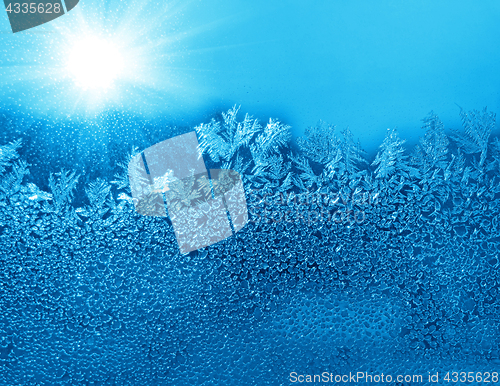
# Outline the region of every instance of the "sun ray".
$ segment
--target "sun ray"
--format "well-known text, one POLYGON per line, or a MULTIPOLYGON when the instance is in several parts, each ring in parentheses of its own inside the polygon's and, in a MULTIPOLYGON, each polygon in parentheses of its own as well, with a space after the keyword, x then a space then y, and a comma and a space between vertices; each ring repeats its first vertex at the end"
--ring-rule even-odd
MULTIPOLYGON (((121 2, 108 0, 97 6, 90 3, 81 4, 66 16, 39 29, 47 34, 38 33, 19 35, 19 41, 14 41, 14 55, 0 59, 0 74, 3 85, 9 88, 9 98, 4 99, 3 106, 15 106, 44 114, 68 116, 73 115, 92 115, 97 111, 118 109, 152 116, 167 113, 177 116, 198 103, 205 103, 212 97, 213 90, 197 80, 195 72, 216 72, 207 65, 206 70, 199 58, 192 60, 191 54, 200 55, 223 48, 200 46, 194 43, 196 38, 234 22, 238 15, 207 20, 202 23, 194 24, 184 18, 195 4, 191 1, 179 1, 159 4, 151 1, 130 0, 125 8, 121 2), (31 90, 28 96, 23 90, 31 90)), ((0 35, 0 44, 5 39, 0 35)))

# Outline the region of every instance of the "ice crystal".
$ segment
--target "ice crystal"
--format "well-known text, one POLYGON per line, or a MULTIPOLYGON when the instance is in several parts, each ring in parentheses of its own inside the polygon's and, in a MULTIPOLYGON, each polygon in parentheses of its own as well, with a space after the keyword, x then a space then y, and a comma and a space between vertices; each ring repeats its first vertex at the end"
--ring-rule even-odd
POLYGON ((209 166, 221 167, 238 171, 250 186, 262 187, 266 181, 271 181, 275 187, 279 186, 279 181, 285 178, 292 164, 282 156, 282 150, 288 147, 291 138, 290 127, 276 120, 270 119, 266 125, 262 127, 258 120, 246 114, 242 122, 238 122, 237 117, 239 110, 236 106, 222 114, 222 120, 212 119, 211 123, 198 125, 195 129, 198 137, 200 151, 208 155, 209 159, 214 163, 209 166))
POLYGON ((98 219, 103 218, 106 213, 114 206, 114 200, 111 200, 110 194, 111 190, 111 185, 106 181, 101 179, 97 179, 97 180, 90 182, 88 187, 85 189, 90 205, 85 208, 81 213, 93 219, 98 219))
POLYGON ((445 169, 447 165, 447 158, 449 142, 444 130, 444 126, 437 115, 431 111, 427 117, 423 120, 424 124, 422 128, 426 130, 425 136, 420 139, 420 144, 416 146, 414 163, 420 166, 423 174, 428 172, 435 168, 445 169))
MULTIPOLYGON (((342 131, 340 138, 335 135, 335 126, 327 125, 320 123, 320 125, 306 129, 304 137, 300 137, 297 141, 303 155, 323 167, 322 176, 330 180, 345 181, 346 178, 359 177, 360 168, 366 164, 365 153, 361 148, 359 142, 355 142, 349 129, 342 131)), ((302 175, 306 180, 306 184, 311 184, 316 178, 311 175, 309 171, 302 175)), ((299 165, 305 165, 300 160, 296 163, 303 172, 305 170, 299 165)), ((363 175, 364 169, 361 173, 363 175)))
POLYGON ((12 161, 18 158, 17 150, 21 147, 22 143, 20 140, 18 140, 6 145, 0 146, 0 175, 4 173, 6 169, 10 166, 12 161))
POLYGON ((327 164, 337 157, 340 141, 335 134, 335 126, 327 125, 322 122, 320 124, 306 129, 303 137, 299 137, 297 141, 302 153, 313 161, 322 164, 327 164))
POLYGON ((49 187, 52 192, 53 202, 51 209, 52 210, 57 213, 61 213, 65 210, 68 209, 74 197, 74 192, 76 188, 76 184, 78 183, 79 176, 74 172, 63 170, 58 173, 50 174, 49 181, 49 187))
POLYGON ((383 142, 380 146, 380 150, 372 164, 372 165, 377 167, 375 171, 376 178, 388 178, 397 173, 402 173, 406 174, 409 168, 407 161, 408 156, 405 155, 405 150, 403 146, 406 140, 401 140, 398 135, 397 131, 394 127, 393 129, 388 129, 387 134, 383 142))
POLYGON ((200 150, 207 153, 213 161, 218 162, 222 160, 231 160, 241 147, 248 146, 254 135, 260 128, 258 121, 247 114, 242 122, 237 122, 237 116, 239 109, 235 106, 227 112, 222 114, 223 118, 223 122, 213 120, 208 124, 202 124, 196 128, 200 144, 200 150))
POLYGON ((127 156, 124 161, 117 163, 117 166, 119 170, 114 176, 115 178, 111 183, 116 185, 118 189, 124 190, 129 194, 131 194, 128 170, 128 167, 133 157, 140 153, 137 147, 133 147, 127 156))
POLYGON ((286 177, 291 166, 290 162, 286 162, 281 152, 288 144, 291 137, 290 127, 282 124, 276 120, 270 119, 268 123, 258 135, 255 140, 250 146, 251 153, 254 164, 252 171, 252 175, 259 180, 263 178, 273 183, 286 177))
POLYGON ((20 161, 13 163, 11 168, 12 170, 0 179, 0 197, 8 197, 15 194, 21 190, 23 180, 25 176, 29 174, 28 165, 25 161, 20 161))
POLYGON ((456 131, 453 137, 459 147, 467 154, 475 154, 479 153, 479 167, 483 166, 486 160, 488 151, 488 143, 491 133, 494 128, 495 124, 496 115, 485 108, 482 112, 477 111, 465 112, 462 108, 460 111, 460 115, 464 131, 463 133, 456 131))
POLYGON ((313 186, 317 187, 321 187, 321 176, 316 175, 312 168, 310 162, 306 158, 302 157, 296 157, 295 161, 295 165, 297 169, 298 173, 299 181, 301 181, 301 185, 298 187, 303 187, 304 186, 308 188, 312 188, 313 186))

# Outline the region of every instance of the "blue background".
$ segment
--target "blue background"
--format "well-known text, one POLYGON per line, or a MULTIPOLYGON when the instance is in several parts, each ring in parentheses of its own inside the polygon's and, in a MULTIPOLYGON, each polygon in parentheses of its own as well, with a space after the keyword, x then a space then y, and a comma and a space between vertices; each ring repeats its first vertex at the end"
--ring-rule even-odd
POLYGON ((389 127, 397 127, 411 145, 420 137, 420 120, 432 109, 439 115, 447 128, 459 128, 458 105, 469 110, 486 107, 497 112, 500 101, 499 50, 495 40, 499 35, 500 4, 496 1, 469 2, 465 1, 313 1, 231 1, 137 2, 93 2, 86 0, 68 14, 42 27, 14 35, 10 34, 6 15, 0 18, 0 43, 3 53, 0 59, 0 80, 5 91, 4 106, 54 117, 79 114, 86 110, 60 64, 64 59, 64 31, 74 29, 75 22, 81 15, 91 26, 91 30, 104 36, 125 30, 136 38, 132 45, 147 47, 140 59, 146 62, 140 69, 141 75, 148 74, 147 81, 137 85, 133 80, 119 91, 120 102, 102 104, 101 109, 116 107, 149 117, 160 117, 169 125, 195 125, 235 104, 262 120, 275 117, 292 126, 295 136, 321 120, 342 129, 348 126, 365 149, 373 154, 389 127), (68 112, 67 107, 74 102, 74 109, 68 112))

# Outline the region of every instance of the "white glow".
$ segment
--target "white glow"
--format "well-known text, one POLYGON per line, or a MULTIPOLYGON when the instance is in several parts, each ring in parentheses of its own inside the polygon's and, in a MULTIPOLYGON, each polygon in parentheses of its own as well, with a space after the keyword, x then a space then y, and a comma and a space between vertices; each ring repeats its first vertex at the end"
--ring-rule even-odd
POLYGON ((112 86, 115 81, 124 73, 124 62, 123 57, 117 46, 108 41, 95 37, 88 37, 84 39, 76 42, 70 51, 67 63, 67 70, 71 75, 77 85, 83 89, 100 90, 106 90, 112 86))

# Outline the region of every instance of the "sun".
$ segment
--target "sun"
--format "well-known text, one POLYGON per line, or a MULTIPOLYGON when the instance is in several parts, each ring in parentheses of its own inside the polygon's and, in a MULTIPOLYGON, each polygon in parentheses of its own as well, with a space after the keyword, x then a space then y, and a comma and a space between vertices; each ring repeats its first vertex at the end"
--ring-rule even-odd
POLYGON ((118 46, 111 41, 96 37, 85 37, 84 39, 76 41, 69 51, 66 66, 68 72, 77 86, 85 90, 104 91, 110 89, 119 78, 123 75, 125 65, 123 56, 118 46))

